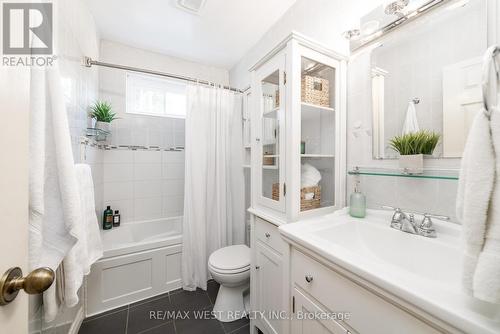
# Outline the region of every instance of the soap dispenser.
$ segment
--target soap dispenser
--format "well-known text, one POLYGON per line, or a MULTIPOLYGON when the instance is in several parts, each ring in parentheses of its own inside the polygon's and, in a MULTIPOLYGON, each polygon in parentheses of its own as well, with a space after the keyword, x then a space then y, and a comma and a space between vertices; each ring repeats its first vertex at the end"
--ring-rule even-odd
POLYGON ((358 179, 355 186, 354 191, 350 196, 350 203, 349 212, 350 216, 358 218, 364 218, 366 215, 366 198, 364 194, 362 194, 359 190, 359 186, 360 182, 358 179))

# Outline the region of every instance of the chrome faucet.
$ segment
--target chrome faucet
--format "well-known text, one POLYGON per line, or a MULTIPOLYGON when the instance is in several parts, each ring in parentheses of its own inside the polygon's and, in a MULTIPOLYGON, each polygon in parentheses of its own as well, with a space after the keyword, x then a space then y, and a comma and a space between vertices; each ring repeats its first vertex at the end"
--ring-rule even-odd
POLYGON ((442 216, 425 213, 422 220, 420 224, 416 224, 414 213, 407 213, 403 212, 400 208, 396 208, 388 206, 382 206, 382 208, 387 209, 394 210, 394 212, 391 221, 390 227, 396 229, 400 230, 407 233, 414 234, 426 237, 435 238, 437 235, 435 230, 433 226, 432 218, 444 220, 450 220, 450 218, 446 216, 442 216))

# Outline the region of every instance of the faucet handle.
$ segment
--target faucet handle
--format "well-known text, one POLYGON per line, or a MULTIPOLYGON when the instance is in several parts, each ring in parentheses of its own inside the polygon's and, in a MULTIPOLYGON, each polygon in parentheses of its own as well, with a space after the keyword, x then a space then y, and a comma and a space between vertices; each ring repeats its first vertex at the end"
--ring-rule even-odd
POLYGON ((436 236, 436 232, 433 226, 432 218, 435 217, 438 219, 445 216, 435 216, 431 214, 424 214, 423 220, 422 221, 418 227, 418 230, 420 234, 427 237, 431 237, 435 238, 436 236))
POLYGON ((449 221, 452 219, 449 216, 439 215, 432 214, 426 213, 423 214, 424 218, 435 218, 440 220, 449 221))

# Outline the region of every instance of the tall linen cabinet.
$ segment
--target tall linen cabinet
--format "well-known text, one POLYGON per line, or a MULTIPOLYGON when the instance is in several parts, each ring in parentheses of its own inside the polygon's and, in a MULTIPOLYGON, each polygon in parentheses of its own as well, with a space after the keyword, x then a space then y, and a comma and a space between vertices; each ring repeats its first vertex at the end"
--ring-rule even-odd
POLYGON ((293 311, 290 290, 289 245, 281 239, 278 229, 280 225, 292 222, 315 215, 331 213, 345 206, 346 167, 346 57, 339 54, 299 34, 294 32, 269 52, 250 69, 252 77, 252 101, 250 106, 251 130, 250 140, 251 154, 251 242, 252 252, 251 283, 251 305, 254 310, 265 311, 258 318, 251 320, 251 333, 256 333, 256 327, 265 333, 290 333, 290 323, 286 318, 293 311))

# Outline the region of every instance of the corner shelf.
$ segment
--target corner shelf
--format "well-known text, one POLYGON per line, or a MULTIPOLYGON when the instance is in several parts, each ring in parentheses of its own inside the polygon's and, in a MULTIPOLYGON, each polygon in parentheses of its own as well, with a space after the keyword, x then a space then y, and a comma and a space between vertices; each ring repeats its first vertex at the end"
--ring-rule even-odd
POLYGON ((381 176, 399 177, 412 178, 429 179, 452 180, 459 180, 459 170, 433 170, 429 169, 425 170, 422 174, 414 174, 408 173, 398 169, 378 168, 365 168, 356 167, 348 172, 349 175, 381 176))
POLYGON ((111 136, 111 132, 95 128, 87 128, 86 131, 86 137, 95 137, 93 138, 97 141, 105 141, 110 134, 111 136))

